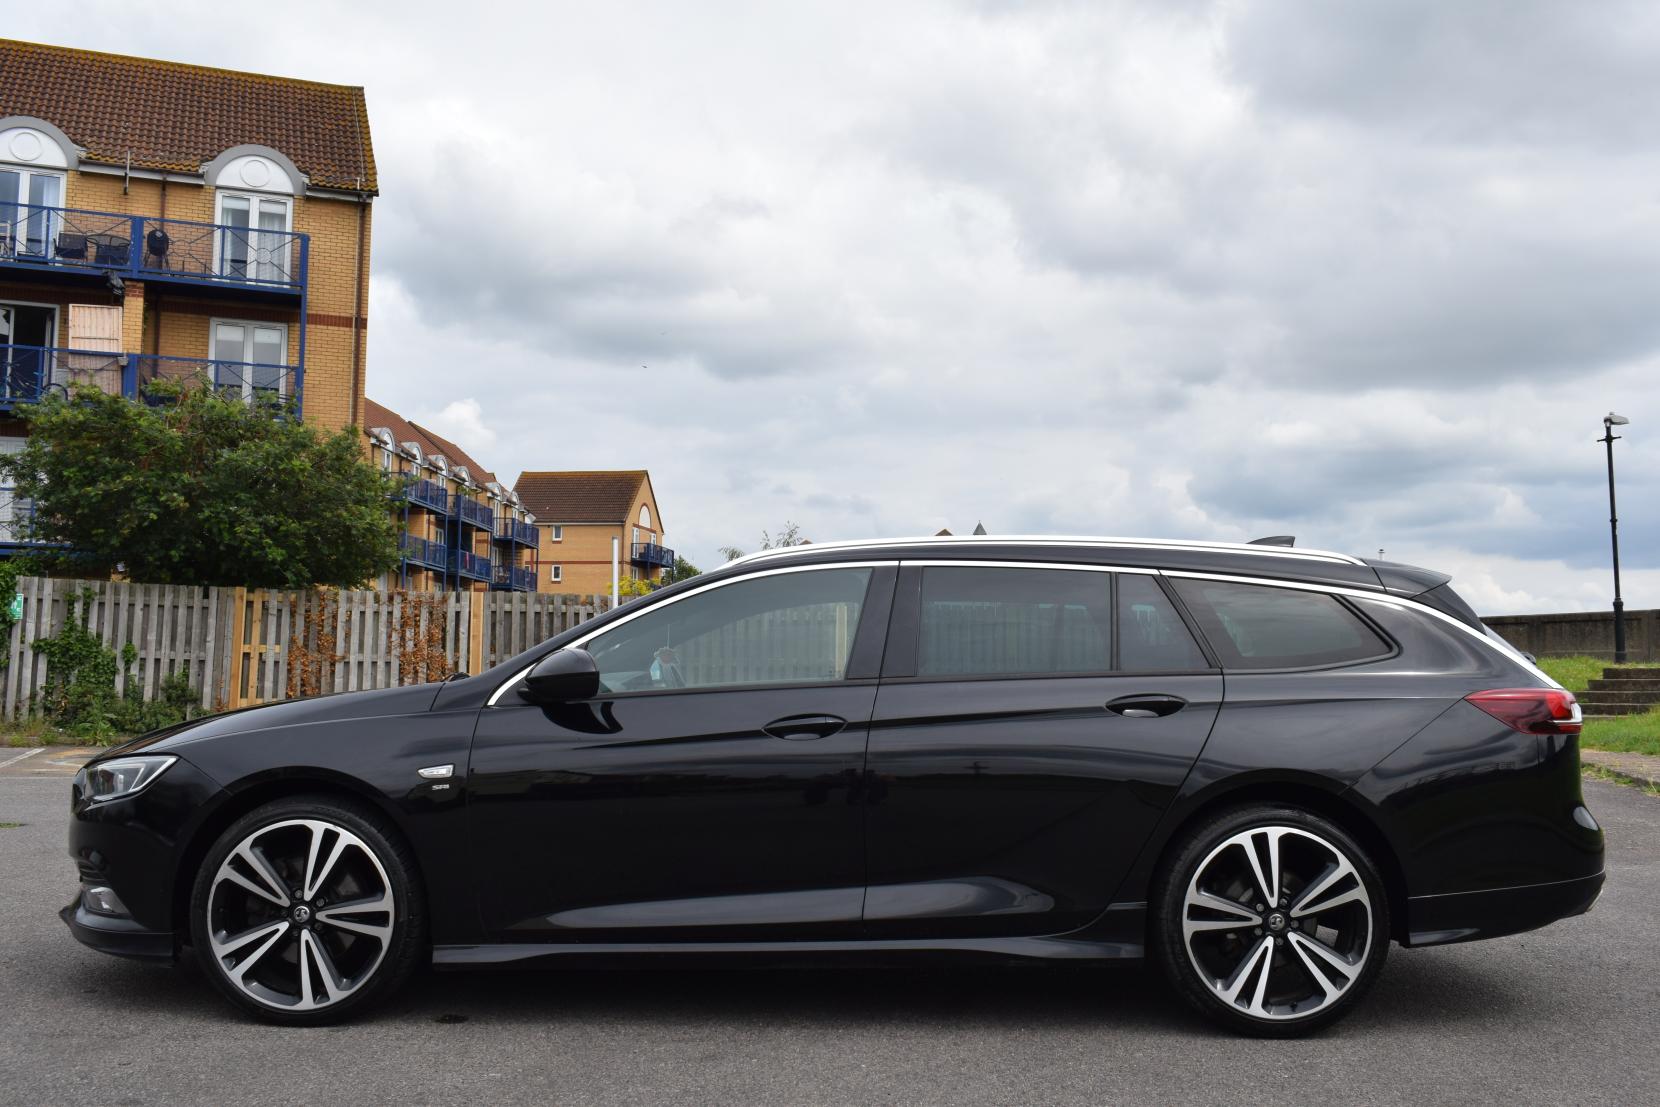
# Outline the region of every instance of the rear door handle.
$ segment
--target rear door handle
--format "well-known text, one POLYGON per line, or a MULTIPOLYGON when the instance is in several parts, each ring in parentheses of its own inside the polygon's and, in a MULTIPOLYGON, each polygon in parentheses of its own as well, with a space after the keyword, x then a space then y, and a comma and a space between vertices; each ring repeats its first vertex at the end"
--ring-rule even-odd
POLYGON ((1168 716, 1182 709, 1188 702, 1179 696, 1159 694, 1135 694, 1114 699, 1105 705, 1106 709, 1127 718, 1151 718, 1168 716))
POLYGON ((763 732, 775 738, 794 741, 819 739, 833 735, 848 725, 845 719, 830 715, 798 715, 777 719, 762 728, 763 732))

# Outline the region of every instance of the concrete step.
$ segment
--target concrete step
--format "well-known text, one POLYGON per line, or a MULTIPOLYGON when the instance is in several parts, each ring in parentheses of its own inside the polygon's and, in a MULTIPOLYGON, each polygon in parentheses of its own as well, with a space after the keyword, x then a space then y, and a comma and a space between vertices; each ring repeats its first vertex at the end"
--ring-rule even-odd
POLYGON ((1631 679, 1593 679, 1588 682, 1589 689, 1594 692, 1603 691, 1615 692, 1636 691, 1660 691, 1660 678, 1635 678, 1631 679))
POLYGON ((1594 718, 1606 716, 1644 714, 1657 705, 1646 703, 1595 703, 1587 704, 1584 700, 1580 700, 1583 715, 1587 718, 1594 718))
POLYGON ((1580 693, 1576 697, 1582 705, 1586 703, 1615 703, 1660 704, 1660 690, 1606 691, 1599 690, 1580 693))
POLYGON ((1660 667, 1654 666, 1609 666, 1603 670, 1603 679, 1660 679, 1660 667))

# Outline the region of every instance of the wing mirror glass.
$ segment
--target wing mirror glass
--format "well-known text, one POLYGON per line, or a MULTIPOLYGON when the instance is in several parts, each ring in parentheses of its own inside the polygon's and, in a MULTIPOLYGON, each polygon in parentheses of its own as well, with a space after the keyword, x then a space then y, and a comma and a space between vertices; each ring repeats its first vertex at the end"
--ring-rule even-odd
POLYGON ((599 670, 592 655, 583 649, 571 647, 555 651, 538 661, 526 677, 519 694, 531 703, 546 704, 567 703, 591 699, 600 692, 599 670))

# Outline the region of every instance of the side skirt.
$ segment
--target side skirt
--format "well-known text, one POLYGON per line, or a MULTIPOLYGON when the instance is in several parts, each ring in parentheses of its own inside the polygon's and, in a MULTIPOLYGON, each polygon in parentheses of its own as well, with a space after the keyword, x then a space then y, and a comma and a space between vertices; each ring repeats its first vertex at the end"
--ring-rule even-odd
POLYGON ((642 957, 651 960, 682 956, 700 959, 731 957, 749 962, 805 961, 849 955, 885 958, 889 955, 940 955, 999 961, 1079 961, 1122 962, 1142 959, 1145 950, 1140 942, 1086 940, 1070 936, 1040 937, 826 941, 638 943, 614 942, 550 943, 511 943, 434 946, 433 965, 441 969, 461 969, 494 966, 533 967, 539 963, 549 966, 593 958, 621 962, 642 957))

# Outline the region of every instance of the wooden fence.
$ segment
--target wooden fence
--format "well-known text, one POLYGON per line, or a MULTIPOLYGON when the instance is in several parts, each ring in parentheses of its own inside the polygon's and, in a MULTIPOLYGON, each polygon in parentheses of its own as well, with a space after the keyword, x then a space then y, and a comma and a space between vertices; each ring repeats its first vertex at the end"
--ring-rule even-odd
POLYGON ((133 645, 137 659, 116 678, 118 693, 135 681, 145 699, 153 699, 163 679, 183 671, 206 709, 224 709, 315 694, 418 683, 459 671, 478 672, 607 610, 607 596, 490 592, 425 593, 328 590, 293 592, 21 577, 17 586, 23 610, 11 629, 4 670, 0 674, 0 717, 15 719, 29 713, 48 679, 48 662, 32 648, 36 640, 52 636, 64 626, 73 599, 78 619, 120 658, 127 643, 133 645))

